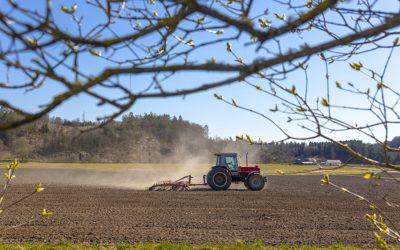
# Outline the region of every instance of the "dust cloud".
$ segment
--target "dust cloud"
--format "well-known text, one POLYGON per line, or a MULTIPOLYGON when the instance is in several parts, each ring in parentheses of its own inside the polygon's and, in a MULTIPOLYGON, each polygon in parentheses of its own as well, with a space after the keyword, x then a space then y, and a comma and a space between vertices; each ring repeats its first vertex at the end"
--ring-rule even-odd
POLYGON ((191 180, 194 183, 202 183, 203 179, 203 174, 207 174, 211 164, 204 164, 201 158, 193 158, 181 164, 145 164, 143 168, 134 168, 130 170, 96 170, 74 169, 68 169, 68 163, 65 164, 65 168, 61 169, 18 169, 15 184, 33 184, 41 182, 45 185, 63 185, 86 186, 111 187, 144 190, 158 182, 165 181, 174 181, 187 175, 191 175, 195 178, 191 180))

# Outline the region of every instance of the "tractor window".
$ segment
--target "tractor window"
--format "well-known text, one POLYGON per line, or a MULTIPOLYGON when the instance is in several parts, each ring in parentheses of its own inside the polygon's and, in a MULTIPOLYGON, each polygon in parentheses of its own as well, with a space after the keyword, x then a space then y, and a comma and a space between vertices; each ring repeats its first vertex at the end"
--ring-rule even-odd
POLYGON ((237 163, 235 157, 230 156, 226 156, 225 159, 225 164, 228 168, 229 170, 233 171, 237 171, 237 163))
POLYGON ((216 165, 219 166, 226 166, 231 171, 238 171, 238 166, 237 161, 235 156, 227 156, 221 155, 217 157, 217 161, 216 165))

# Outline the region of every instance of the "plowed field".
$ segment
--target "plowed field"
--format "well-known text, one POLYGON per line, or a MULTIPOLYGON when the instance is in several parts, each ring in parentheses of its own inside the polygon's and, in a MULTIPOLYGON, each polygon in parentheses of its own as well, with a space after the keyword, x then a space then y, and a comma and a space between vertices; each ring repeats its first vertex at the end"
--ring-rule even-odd
MULTIPOLYGON (((154 192, 124 188, 105 185, 94 185, 92 179, 83 186, 85 178, 89 171, 76 170, 68 175, 62 170, 44 170, 20 169, 18 173, 17 180, 6 197, 6 204, 32 191, 37 178, 41 178, 46 186, 45 192, 38 194, 3 213, 0 221, 2 242, 56 242, 60 241, 97 243, 110 242, 120 242, 133 243, 162 241, 196 243, 248 241, 260 240, 269 245, 303 245, 328 246, 333 244, 363 246, 374 246, 373 233, 363 215, 371 212, 367 206, 346 194, 332 188, 320 186, 321 176, 270 176, 267 188, 259 192, 248 191, 241 185, 234 185, 231 190, 223 192, 215 192, 205 188, 199 188, 186 192, 154 192), (54 212, 54 216, 45 220, 39 219, 17 228, 8 227, 31 220, 32 215, 39 212, 44 207, 54 212), (78 179, 77 183, 67 184, 73 179, 78 179)), ((382 197, 388 193, 391 203, 400 203, 399 184, 382 180, 378 195, 369 182, 358 176, 331 176, 332 181, 368 197, 382 197)), ((389 206, 379 198, 377 202, 400 228, 400 208, 389 206)), ((110 173, 104 172, 96 176, 97 180, 106 180, 110 173)))

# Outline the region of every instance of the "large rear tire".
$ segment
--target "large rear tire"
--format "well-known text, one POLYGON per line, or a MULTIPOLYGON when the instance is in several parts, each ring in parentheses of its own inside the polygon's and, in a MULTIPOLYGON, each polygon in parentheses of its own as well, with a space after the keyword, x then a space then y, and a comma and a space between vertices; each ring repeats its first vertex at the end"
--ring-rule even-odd
POLYGON ((214 190, 218 191, 222 190, 226 190, 230 187, 232 179, 230 174, 229 171, 224 168, 212 168, 207 175, 207 182, 210 187, 214 190))
POLYGON ((263 189, 265 185, 265 181, 263 177, 261 175, 257 174, 252 174, 246 178, 245 183, 246 181, 246 186, 249 190, 254 191, 259 191, 263 189))

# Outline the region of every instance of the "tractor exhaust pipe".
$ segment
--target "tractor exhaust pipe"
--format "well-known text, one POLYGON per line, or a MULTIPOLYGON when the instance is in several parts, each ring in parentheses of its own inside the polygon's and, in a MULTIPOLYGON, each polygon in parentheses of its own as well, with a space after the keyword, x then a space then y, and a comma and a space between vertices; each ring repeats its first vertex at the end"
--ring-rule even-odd
POLYGON ((246 166, 248 166, 248 152, 246 152, 246 166))

